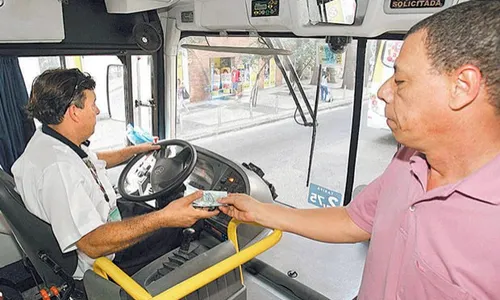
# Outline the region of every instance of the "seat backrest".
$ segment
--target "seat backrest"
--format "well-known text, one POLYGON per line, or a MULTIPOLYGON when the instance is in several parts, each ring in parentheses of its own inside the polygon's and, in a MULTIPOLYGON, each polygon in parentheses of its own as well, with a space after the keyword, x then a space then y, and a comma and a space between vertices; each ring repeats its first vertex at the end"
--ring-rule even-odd
POLYGON ((26 208, 20 196, 15 189, 14 179, 2 170, 0 170, 0 209, 8 223, 19 245, 31 262, 45 284, 48 286, 54 285, 59 286, 64 283, 64 279, 54 273, 50 267, 40 259, 39 253, 46 253, 54 262, 60 266, 67 275, 72 276, 76 270, 77 262, 77 256, 76 251, 63 254, 61 251, 50 225, 29 212, 26 208))

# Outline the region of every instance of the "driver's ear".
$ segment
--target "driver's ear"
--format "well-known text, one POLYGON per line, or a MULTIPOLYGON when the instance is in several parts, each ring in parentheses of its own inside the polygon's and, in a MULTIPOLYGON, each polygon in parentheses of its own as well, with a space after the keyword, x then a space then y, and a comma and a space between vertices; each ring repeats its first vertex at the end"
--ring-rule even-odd
POLYGON ((79 116, 80 111, 79 111, 78 107, 75 106, 77 105, 71 104, 68 108, 65 115, 69 117, 73 122, 78 123, 80 120, 80 114, 79 116))

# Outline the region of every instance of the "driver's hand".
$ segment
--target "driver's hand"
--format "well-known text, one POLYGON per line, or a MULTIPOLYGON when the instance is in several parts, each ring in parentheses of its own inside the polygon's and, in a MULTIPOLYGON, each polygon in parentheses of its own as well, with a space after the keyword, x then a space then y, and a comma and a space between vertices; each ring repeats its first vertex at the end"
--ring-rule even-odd
POLYGON ((132 146, 134 150, 135 155, 136 154, 148 152, 160 149, 161 147, 160 145, 152 143, 143 143, 141 144, 140 144, 132 146))
POLYGON ((196 192, 182 198, 176 200, 172 202, 160 211, 163 215, 165 219, 166 226, 171 227, 189 227, 193 224, 200 219, 204 219, 212 217, 217 215, 220 212, 216 210, 211 212, 203 209, 197 209, 192 206, 192 203, 196 200, 202 197, 203 193, 200 191, 196 192))

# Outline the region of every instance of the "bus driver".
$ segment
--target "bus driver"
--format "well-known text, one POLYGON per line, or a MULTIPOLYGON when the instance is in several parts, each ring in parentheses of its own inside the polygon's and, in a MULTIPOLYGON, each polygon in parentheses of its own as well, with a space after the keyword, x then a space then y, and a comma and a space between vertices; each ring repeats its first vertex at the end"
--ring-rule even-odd
POLYGON ((157 149, 159 145, 145 144, 127 147, 119 150, 94 153, 87 148, 86 142, 94 132, 97 116, 100 111, 96 105, 95 82, 90 76, 81 72, 77 69, 56 69, 43 72, 33 83, 28 109, 30 115, 42 122, 42 128, 37 130, 29 142, 24 152, 14 164, 12 170, 17 188, 28 210, 36 216, 50 224, 60 247, 63 252, 77 250, 78 258, 78 266, 73 277, 80 280, 86 270, 91 269, 94 259, 106 255, 127 273, 132 274, 148 263, 178 246, 182 239, 181 230, 194 224, 197 220, 214 216, 218 212, 210 212, 193 208, 191 203, 202 196, 198 192, 172 202, 163 209, 133 217, 125 218, 117 205, 115 193, 104 169, 116 166, 136 154, 157 149))

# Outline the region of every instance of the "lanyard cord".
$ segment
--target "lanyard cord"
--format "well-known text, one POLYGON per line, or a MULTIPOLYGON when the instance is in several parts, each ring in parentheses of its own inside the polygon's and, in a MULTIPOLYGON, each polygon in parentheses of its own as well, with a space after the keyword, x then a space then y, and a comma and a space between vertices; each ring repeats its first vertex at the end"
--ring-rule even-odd
POLYGON ((89 169, 96 182, 99 186, 104 195, 105 200, 109 203, 109 198, 104 187, 98 177, 96 168, 89 158, 87 157, 88 158, 84 158, 83 160, 85 164, 89 169))

